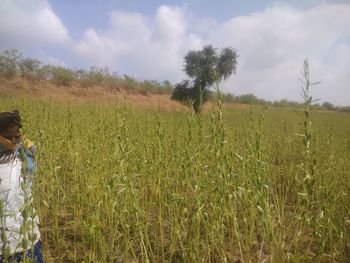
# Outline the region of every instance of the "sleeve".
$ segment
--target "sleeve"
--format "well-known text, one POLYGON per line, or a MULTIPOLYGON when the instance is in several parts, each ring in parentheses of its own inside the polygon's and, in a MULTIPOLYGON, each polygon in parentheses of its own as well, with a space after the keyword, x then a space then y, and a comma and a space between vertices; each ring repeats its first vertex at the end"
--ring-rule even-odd
POLYGON ((28 139, 24 139, 23 145, 24 147, 24 156, 26 159, 27 167, 30 173, 33 174, 34 174, 35 168, 35 156, 36 148, 32 141, 31 141, 28 139))

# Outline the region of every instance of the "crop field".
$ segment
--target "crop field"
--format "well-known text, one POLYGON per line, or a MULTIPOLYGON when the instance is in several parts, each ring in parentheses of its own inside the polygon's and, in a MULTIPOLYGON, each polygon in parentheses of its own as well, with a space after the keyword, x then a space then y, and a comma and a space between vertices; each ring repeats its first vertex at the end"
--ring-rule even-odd
POLYGON ((255 106, 244 108, 215 105, 201 116, 185 111, 167 111, 121 104, 87 102, 83 103, 40 101, 0 97, 0 110, 20 109, 24 120, 24 132, 37 146, 37 170, 34 184, 35 204, 40 219, 44 253, 48 262, 334 262, 349 262, 350 254, 350 113, 311 111, 309 118, 300 110, 255 106))

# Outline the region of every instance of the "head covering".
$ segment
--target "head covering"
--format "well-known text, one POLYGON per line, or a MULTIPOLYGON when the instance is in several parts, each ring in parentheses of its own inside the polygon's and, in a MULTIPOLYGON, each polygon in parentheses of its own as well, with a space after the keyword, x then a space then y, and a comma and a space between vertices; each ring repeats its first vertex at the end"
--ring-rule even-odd
POLYGON ((1 136, 1 133, 6 131, 9 128, 16 127, 16 126, 20 128, 22 127, 21 122, 20 114, 18 110, 12 110, 14 111, 4 112, 0 112, 0 146, 0 150, 13 151, 15 151, 18 146, 19 145, 15 144, 9 140, 1 136))
POLYGON ((0 133, 3 132, 9 128, 11 128, 17 126, 20 128, 22 127, 21 123, 21 119, 20 114, 18 110, 12 110, 14 111, 0 112, 0 133))

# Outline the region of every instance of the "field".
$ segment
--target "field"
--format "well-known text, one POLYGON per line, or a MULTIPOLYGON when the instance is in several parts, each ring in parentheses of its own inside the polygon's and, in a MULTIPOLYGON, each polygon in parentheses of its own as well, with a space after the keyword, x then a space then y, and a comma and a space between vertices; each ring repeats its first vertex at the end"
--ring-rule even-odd
POLYGON ((312 111, 309 120, 301 110, 254 106, 245 108, 214 106, 200 116, 181 110, 168 111, 130 105, 126 103, 59 102, 0 97, 0 110, 18 108, 22 113, 25 123, 24 131, 38 146, 36 179, 34 187, 36 208, 40 217, 44 252, 48 262, 338 262, 350 262, 350 113, 312 111))

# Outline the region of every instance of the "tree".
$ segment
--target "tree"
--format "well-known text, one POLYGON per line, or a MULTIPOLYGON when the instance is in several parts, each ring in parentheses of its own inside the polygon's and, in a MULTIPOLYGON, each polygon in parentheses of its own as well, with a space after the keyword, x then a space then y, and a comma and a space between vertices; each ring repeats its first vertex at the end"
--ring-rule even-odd
MULTIPOLYGON (((192 95, 194 109, 196 113, 201 113, 202 109, 204 92, 210 88, 215 82, 219 82, 228 78, 232 73, 236 73, 237 61, 238 56, 236 51, 233 48, 229 47, 222 49, 219 54, 217 50, 210 45, 209 45, 198 51, 190 51, 184 56, 185 66, 184 71, 193 80, 192 92, 187 92, 192 95)), ((179 85, 178 88, 190 88, 179 85)), ((176 87, 174 91, 176 93, 176 87)))
POLYGON ((16 49, 11 49, 7 50, 3 51, 5 52, 0 53, 0 75, 8 79, 12 79, 16 77, 18 73, 19 69, 19 63, 22 59, 22 53, 16 49))
MULTIPOLYGON (((194 105, 195 101, 196 93, 196 86, 191 86, 191 82, 188 80, 184 80, 181 82, 176 84, 171 99, 174 100, 180 101, 186 104, 190 105, 194 105)), ((206 89, 203 91, 203 95, 202 99, 203 103, 210 99, 211 94, 210 90, 206 89)))
POLYGON ((332 104, 332 103, 325 101, 324 103, 323 101, 322 107, 328 110, 335 110, 336 109, 335 105, 332 104))
POLYGON ((162 83, 162 93, 166 93, 170 94, 173 90, 173 87, 170 81, 168 80, 164 80, 162 83))
POLYGON ((21 74, 21 76, 32 80, 38 77, 38 73, 41 63, 39 60, 30 58, 25 58, 27 59, 24 59, 19 62, 19 66, 21 74))

